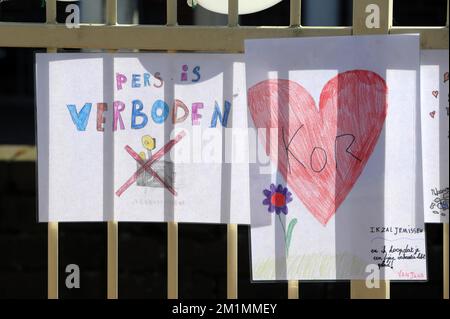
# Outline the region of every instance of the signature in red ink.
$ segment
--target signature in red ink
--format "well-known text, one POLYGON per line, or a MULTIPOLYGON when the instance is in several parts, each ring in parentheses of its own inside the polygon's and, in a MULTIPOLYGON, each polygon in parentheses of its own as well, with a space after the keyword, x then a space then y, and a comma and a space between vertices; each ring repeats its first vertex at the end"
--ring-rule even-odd
POLYGON ((411 271, 405 271, 401 270, 397 272, 398 277, 400 278, 415 279, 425 279, 425 274, 423 273, 419 273, 411 271))

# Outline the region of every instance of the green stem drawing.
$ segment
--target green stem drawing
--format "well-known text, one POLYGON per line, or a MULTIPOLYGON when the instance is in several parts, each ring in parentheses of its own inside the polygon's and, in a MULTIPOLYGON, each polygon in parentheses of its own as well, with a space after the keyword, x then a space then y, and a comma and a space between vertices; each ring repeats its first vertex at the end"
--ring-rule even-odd
POLYGON ((297 223, 297 218, 292 219, 289 223, 287 231, 281 218, 281 215, 278 215, 278 218, 280 222, 284 234, 285 248, 286 252, 286 256, 289 257, 289 250, 291 242, 292 236, 293 231, 295 226, 297 223))
POLYGON ((293 231, 295 226, 297 223, 297 219, 295 218, 291 220, 288 226, 286 237, 286 242, 287 256, 289 256, 289 250, 291 242, 292 236, 293 231))

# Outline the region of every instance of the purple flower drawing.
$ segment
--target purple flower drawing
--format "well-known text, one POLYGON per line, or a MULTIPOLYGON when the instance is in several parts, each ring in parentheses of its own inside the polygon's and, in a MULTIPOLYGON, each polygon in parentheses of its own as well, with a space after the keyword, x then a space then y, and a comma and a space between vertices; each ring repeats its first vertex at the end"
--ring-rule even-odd
POLYGON ((268 206, 268 212, 272 213, 275 212, 278 217, 278 219, 283 231, 285 244, 286 256, 289 256, 289 250, 291 243, 292 236, 294 228, 297 223, 297 218, 293 218, 289 223, 286 230, 285 224, 286 218, 285 216, 282 220, 281 213, 287 216, 288 212, 288 208, 287 204, 293 200, 291 192, 287 188, 280 184, 277 187, 275 184, 271 184, 269 188, 263 191, 265 198, 262 203, 263 205, 268 206))
POLYGON ((282 213, 286 215, 288 214, 288 209, 287 204, 292 201, 292 194, 287 188, 280 184, 276 187, 275 184, 271 184, 269 189, 265 189, 263 192, 266 198, 263 201, 263 205, 268 206, 268 211, 271 213, 275 212, 278 216, 282 213))

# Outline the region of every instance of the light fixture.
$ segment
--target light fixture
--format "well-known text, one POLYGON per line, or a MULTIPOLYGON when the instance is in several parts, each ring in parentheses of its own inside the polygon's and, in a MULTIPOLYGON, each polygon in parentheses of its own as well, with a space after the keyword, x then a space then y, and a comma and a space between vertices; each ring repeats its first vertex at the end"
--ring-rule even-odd
MULTIPOLYGON (((238 4, 239 10, 239 14, 249 14, 261 11, 273 6, 283 0, 239 0, 238 4)), ((228 14, 228 0, 188 0, 188 4, 191 6, 199 5, 208 10, 211 11, 222 14, 228 14)))

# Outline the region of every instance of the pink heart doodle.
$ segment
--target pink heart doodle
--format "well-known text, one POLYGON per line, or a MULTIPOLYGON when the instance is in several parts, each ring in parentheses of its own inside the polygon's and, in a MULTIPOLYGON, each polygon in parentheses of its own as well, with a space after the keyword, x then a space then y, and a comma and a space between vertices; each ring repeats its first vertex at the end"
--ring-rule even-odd
POLYGON ((328 82, 322 90, 318 110, 314 100, 305 88, 295 82, 281 79, 263 81, 250 88, 248 97, 250 112, 256 128, 267 128, 258 132, 261 144, 266 146, 266 152, 273 162, 277 162, 279 171, 291 188, 317 220, 325 226, 345 199, 361 174, 376 145, 382 130, 387 113, 387 97, 388 91, 385 81, 378 74, 365 70, 354 70, 339 74, 328 82), (271 136, 270 128, 277 128, 277 137, 271 136))
POLYGON ((439 92, 440 91, 435 90, 437 91, 432 91, 432 95, 436 98, 438 98, 439 92))
POLYGON ((434 112, 430 112, 429 115, 434 119, 436 115, 436 111, 432 111, 434 112))

